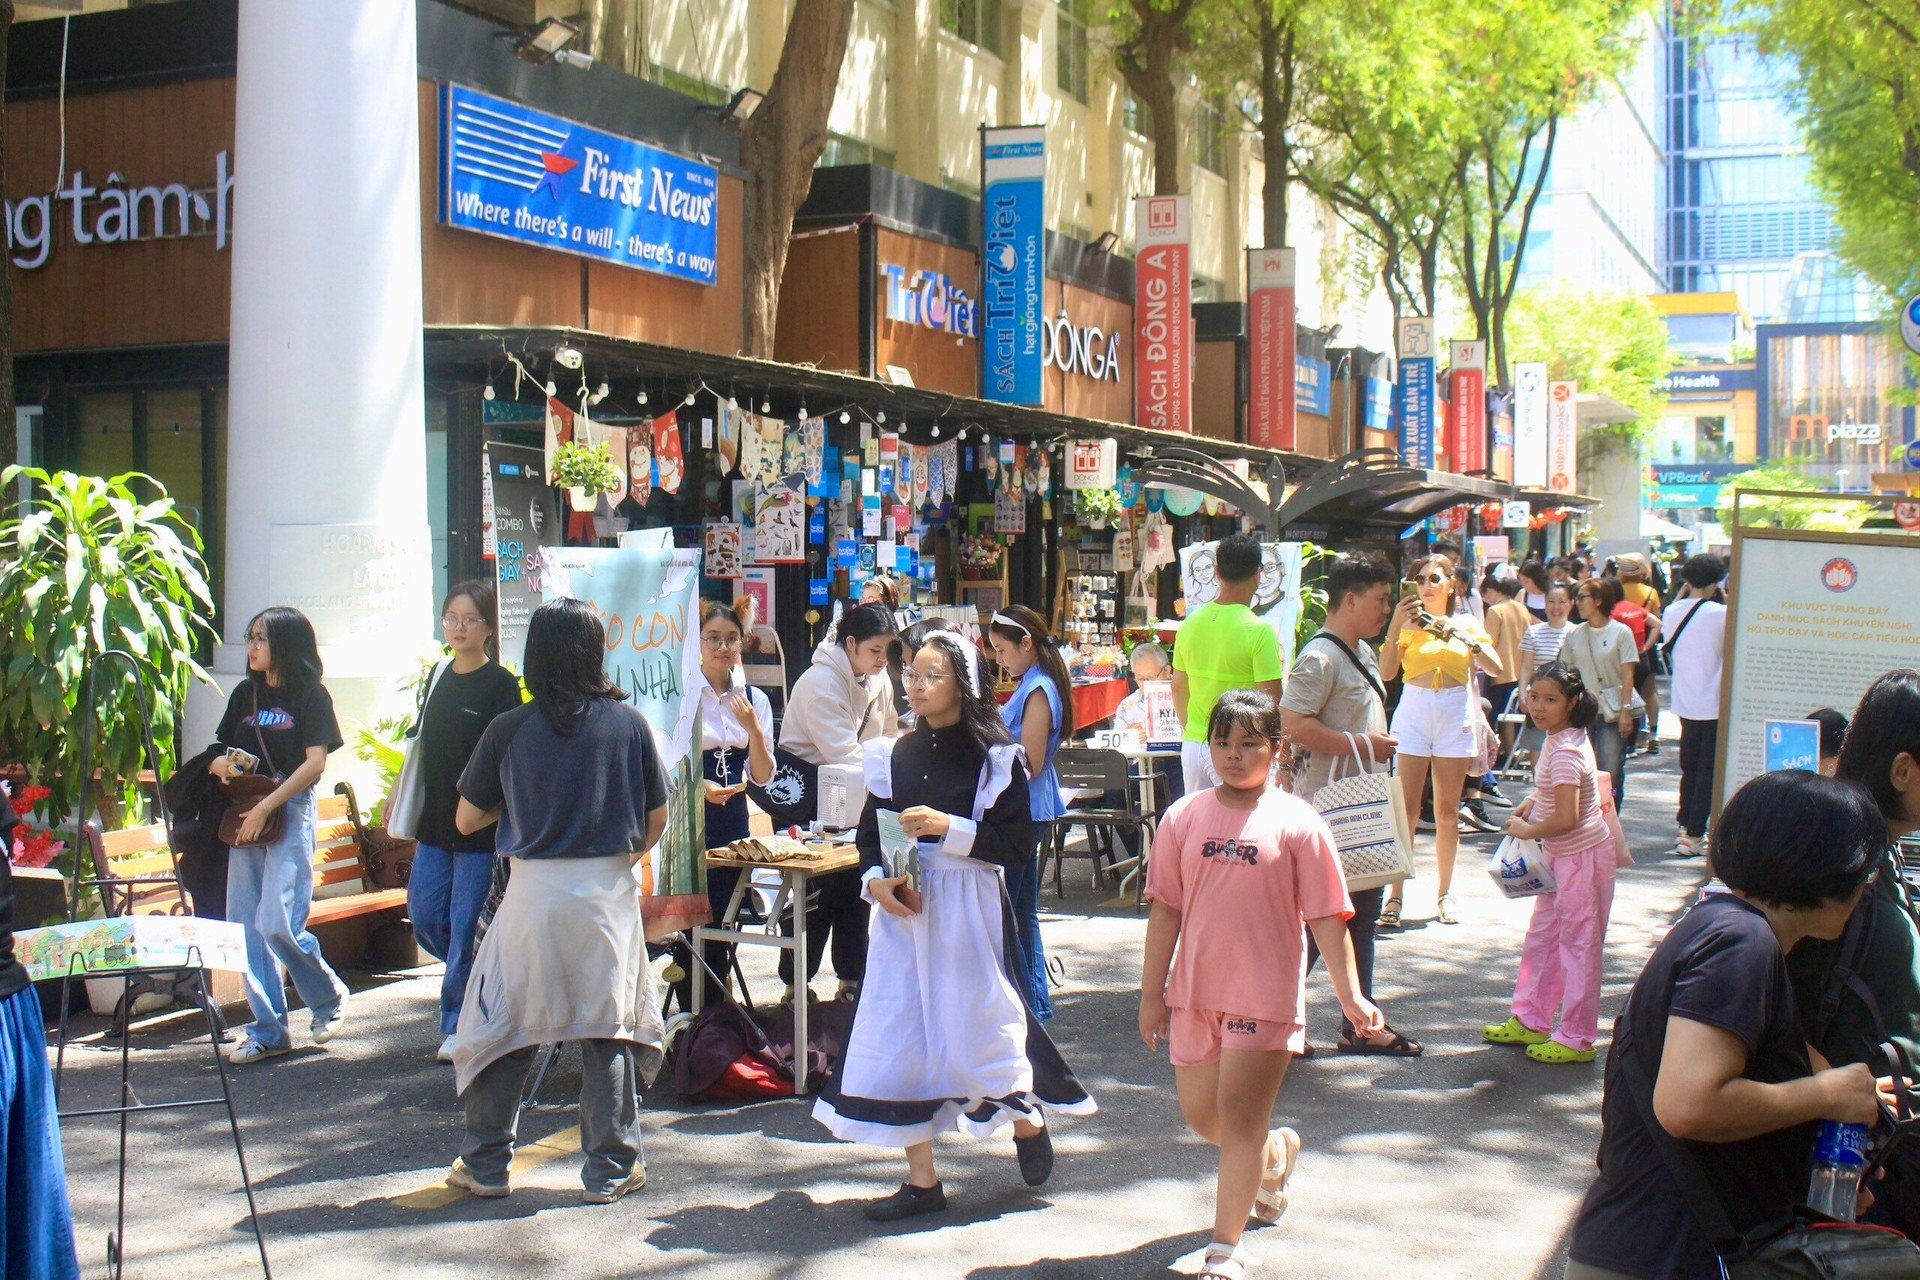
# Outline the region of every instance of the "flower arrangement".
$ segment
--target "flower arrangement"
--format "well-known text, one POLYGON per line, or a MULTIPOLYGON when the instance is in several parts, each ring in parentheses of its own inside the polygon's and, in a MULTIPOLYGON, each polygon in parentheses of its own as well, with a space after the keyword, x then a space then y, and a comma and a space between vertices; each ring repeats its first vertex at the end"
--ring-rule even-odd
POLYGON ((66 846, 52 831, 33 829, 24 821, 38 805, 52 796, 52 789, 42 786, 27 786, 9 800, 16 817, 22 820, 14 829, 13 844, 7 855, 12 865, 36 868, 46 867, 65 854, 66 846))
POLYGON ((961 567, 968 574, 974 576, 998 574, 1005 548, 996 536, 982 534, 963 538, 960 545, 959 556, 961 567))

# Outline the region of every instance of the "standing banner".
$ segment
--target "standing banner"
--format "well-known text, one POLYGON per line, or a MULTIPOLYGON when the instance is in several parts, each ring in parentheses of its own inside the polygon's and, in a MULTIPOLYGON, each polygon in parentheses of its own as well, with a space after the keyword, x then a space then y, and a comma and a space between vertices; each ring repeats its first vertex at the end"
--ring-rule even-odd
POLYGON ((1449 383, 1451 438, 1449 442, 1449 454, 1453 470, 1462 474, 1485 473, 1488 467, 1488 435, 1486 415, 1486 370, 1487 344, 1482 340, 1451 342, 1449 383))
POLYGON ((1542 489, 1548 485, 1548 369, 1546 363, 1524 362, 1514 365, 1515 386, 1514 401, 1514 462, 1513 483, 1520 488, 1542 489))
MULTIPOLYGON (((1295 642, 1297 627, 1303 604, 1302 590, 1303 542, 1262 542, 1262 567, 1249 608, 1275 631, 1285 667, 1290 670, 1296 647, 1295 642)), ((1188 619, 1196 609, 1217 599, 1219 587, 1216 562, 1217 541, 1182 546, 1178 552, 1181 594, 1186 603, 1188 619)))
POLYGON ((1577 493, 1577 385, 1572 382, 1552 382, 1549 392, 1547 446, 1548 477, 1546 486, 1554 492, 1577 493))
POLYGON ((573 597, 591 605, 606 629, 605 673, 649 722, 668 780, 668 822, 660 843, 636 867, 648 938, 653 941, 712 919, 706 891, 704 796, 700 766, 698 609, 701 556, 697 549, 663 549, 626 545, 616 548, 556 547, 547 549, 543 593, 545 600, 573 597))
POLYGON ((1248 250, 1248 306, 1250 383, 1248 405, 1248 442, 1256 446, 1284 450, 1295 450, 1297 437, 1295 396, 1296 344, 1295 250, 1289 248, 1248 250))
POLYGON ((1399 360, 1399 420, 1400 450, 1404 464, 1417 468, 1433 468, 1436 457, 1435 420, 1435 339, 1432 319, 1425 317, 1403 317, 1398 324, 1397 340, 1399 360))
POLYGON ((1186 432, 1191 431, 1192 330, 1189 196, 1136 197, 1135 382, 1137 425, 1153 429, 1186 432))
POLYGON ((549 542, 559 544, 564 533, 555 489, 551 486, 541 449, 492 442, 483 453, 493 496, 491 518, 495 544, 494 567, 499 627, 496 640, 501 664, 517 672, 523 668, 525 634, 532 612, 542 600, 544 565, 549 542))
POLYGON ((1045 256, 1045 128, 1034 126, 981 129, 983 232, 982 279, 982 396, 989 401, 1023 405, 1042 405, 1045 256))

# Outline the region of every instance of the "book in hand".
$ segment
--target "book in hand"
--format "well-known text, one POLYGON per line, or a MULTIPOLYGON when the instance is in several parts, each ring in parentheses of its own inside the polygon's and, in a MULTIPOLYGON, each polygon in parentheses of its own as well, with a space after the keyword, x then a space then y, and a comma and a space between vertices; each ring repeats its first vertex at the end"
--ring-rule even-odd
POLYGON ((909 887, 917 893, 922 891, 922 869, 918 842, 906 833, 901 822, 901 816, 897 811, 878 809, 876 813, 883 865, 887 878, 905 878, 909 887))

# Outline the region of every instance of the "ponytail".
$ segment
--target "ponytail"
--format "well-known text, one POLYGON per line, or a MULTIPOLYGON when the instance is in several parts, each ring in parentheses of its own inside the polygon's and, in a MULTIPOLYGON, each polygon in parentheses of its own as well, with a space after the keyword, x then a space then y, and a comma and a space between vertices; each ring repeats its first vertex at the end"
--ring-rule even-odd
MULTIPOLYGON (((1055 686, 1061 702, 1063 719, 1071 716, 1073 704, 1073 685, 1057 641, 1049 631, 1045 622, 1036 611, 1025 605, 1012 605, 994 613, 988 631, 1016 646, 1026 639, 1033 641, 1036 660, 1043 673, 1055 686)), ((1054 726, 1063 738, 1070 732, 1067 724, 1054 726)))

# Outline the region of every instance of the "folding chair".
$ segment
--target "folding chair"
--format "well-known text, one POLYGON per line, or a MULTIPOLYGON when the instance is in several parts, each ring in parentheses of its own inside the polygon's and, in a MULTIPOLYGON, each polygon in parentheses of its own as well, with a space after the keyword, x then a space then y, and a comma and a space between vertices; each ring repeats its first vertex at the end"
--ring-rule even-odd
POLYGON ((1062 863, 1067 856, 1067 833, 1079 826, 1087 836, 1087 852, 1083 856, 1091 861, 1101 886, 1109 875, 1119 876, 1136 863, 1134 859, 1121 857, 1114 835, 1127 832, 1140 841, 1143 850, 1150 839, 1154 817, 1140 814, 1132 799, 1134 782, 1125 755, 1113 749, 1063 748, 1056 753, 1054 764, 1062 791, 1088 791, 1102 796, 1117 791, 1127 798, 1123 809, 1096 806, 1071 807, 1048 825, 1048 848, 1053 858, 1055 896, 1063 896, 1062 863))
POLYGON ((1545 732, 1531 724, 1522 709, 1523 689, 1517 686, 1510 696, 1507 706, 1497 717, 1497 723, 1501 728, 1512 727, 1515 731, 1513 744, 1503 755, 1495 771, 1498 778, 1525 782, 1531 779, 1533 766, 1545 742, 1545 732))

